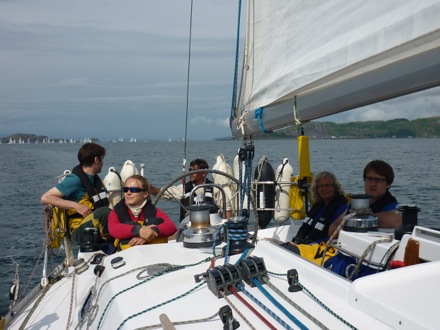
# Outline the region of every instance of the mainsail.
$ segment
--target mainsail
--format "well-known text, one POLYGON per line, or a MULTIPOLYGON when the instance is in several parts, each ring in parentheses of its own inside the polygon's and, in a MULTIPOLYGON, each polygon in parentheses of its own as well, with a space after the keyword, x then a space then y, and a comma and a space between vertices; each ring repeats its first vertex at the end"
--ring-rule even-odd
POLYGON ((277 129, 411 93, 438 86, 440 81, 440 0, 371 0, 367 1, 323 0, 279 0, 275 1, 257 0, 247 0, 247 23, 243 62, 242 80, 231 118, 231 134, 237 138, 277 129))

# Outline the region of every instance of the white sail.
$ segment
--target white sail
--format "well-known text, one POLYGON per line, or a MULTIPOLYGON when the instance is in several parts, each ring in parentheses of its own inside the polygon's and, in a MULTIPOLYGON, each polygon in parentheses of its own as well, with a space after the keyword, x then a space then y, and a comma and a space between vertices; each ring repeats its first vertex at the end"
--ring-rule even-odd
POLYGON ((322 1, 278 0, 274 1, 248 0, 248 16, 241 89, 238 102, 235 107, 231 130, 235 137, 281 128, 297 122, 307 121, 436 86, 440 84, 440 0, 427 0, 385 1, 381 0, 357 1, 328 0, 322 1), (256 110, 262 119, 255 119, 256 110))

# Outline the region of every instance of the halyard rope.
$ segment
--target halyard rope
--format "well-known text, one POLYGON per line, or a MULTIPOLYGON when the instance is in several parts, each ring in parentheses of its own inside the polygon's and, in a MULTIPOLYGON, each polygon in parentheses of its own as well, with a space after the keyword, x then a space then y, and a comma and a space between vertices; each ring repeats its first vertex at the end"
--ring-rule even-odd
POLYGON ((280 324, 286 329, 292 329, 286 322, 279 317, 270 309, 255 297, 248 291, 244 288, 244 286, 238 283, 237 286, 243 293, 261 308, 267 313, 271 316, 280 324))
POLYGON ((286 295, 274 285, 270 282, 269 278, 265 276, 263 279, 268 286, 270 288, 285 300, 296 309, 317 325, 322 329, 329 329, 317 319, 305 310, 299 305, 297 304, 293 301, 286 295))
MULTIPOLYGON (((298 282, 298 284, 304 291, 307 295, 308 295, 317 303, 329 313, 343 323, 350 328, 354 330, 358 329, 352 325, 339 316, 314 295, 311 291, 308 290, 305 286, 298 282)), ((270 272, 267 272, 270 274, 276 276, 282 276, 284 277, 288 275, 286 274, 282 274, 270 272)))

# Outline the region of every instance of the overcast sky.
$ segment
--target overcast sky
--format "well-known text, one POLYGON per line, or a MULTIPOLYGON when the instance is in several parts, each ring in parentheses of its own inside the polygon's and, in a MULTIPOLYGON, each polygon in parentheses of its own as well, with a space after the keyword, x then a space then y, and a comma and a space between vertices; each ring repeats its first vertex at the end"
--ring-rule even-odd
MULTIPOLYGON (((25 133, 47 135, 53 138, 75 138, 96 137, 104 141, 108 139, 180 139, 184 137, 187 100, 188 41, 191 0, 99 0, 87 1, 43 0, 0 0, 0 138, 15 133, 25 133)), ((194 0, 192 35, 192 45, 188 111, 188 139, 207 139, 230 136, 228 121, 231 104, 237 17, 237 0, 194 0)), ((373 120, 400 118, 410 119, 440 115, 440 89, 436 89, 328 118, 324 120, 343 121, 373 120)))

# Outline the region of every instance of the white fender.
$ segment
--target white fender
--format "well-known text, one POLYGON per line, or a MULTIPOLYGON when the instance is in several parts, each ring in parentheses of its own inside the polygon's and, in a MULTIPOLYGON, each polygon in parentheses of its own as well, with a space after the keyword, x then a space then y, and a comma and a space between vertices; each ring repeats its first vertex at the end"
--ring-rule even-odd
POLYGON ((144 173, 145 175, 145 164, 141 163, 140 166, 141 170, 140 171, 140 175, 144 176, 145 177, 144 173))
POLYGON ((290 192, 291 178, 293 175, 294 171, 293 167, 289 163, 288 158, 284 158, 283 163, 279 165, 275 172, 275 178, 277 182, 276 188, 275 207, 274 219, 276 223, 281 224, 285 222, 290 219, 290 210, 289 212, 290 202, 289 194, 290 192))
MULTIPOLYGON (((224 172, 232 176, 233 172, 231 167, 226 161, 224 157, 224 155, 220 154, 216 156, 216 162, 213 167, 214 170, 216 170, 224 172)), ((214 183, 221 185, 228 184, 232 181, 223 175, 213 174, 214 183)))
POLYGON ((106 189, 108 190, 109 194, 109 199, 110 207, 113 208, 122 198, 121 187, 122 189, 122 183, 120 180, 119 176, 115 173, 115 169, 114 167, 110 167, 107 175, 103 178, 103 183, 106 189))
POLYGON ((120 173, 122 180, 123 184, 130 176, 137 174, 139 174, 139 172, 135 165, 131 160, 126 160, 122 168, 120 173))
MULTIPOLYGON (((234 182, 230 179, 222 175, 216 174, 212 174, 214 181, 214 183, 220 185, 224 189, 225 193, 226 202, 230 202, 231 209, 234 210, 236 209, 236 198, 234 198, 236 190, 236 186, 234 182)), ((220 154, 216 156, 216 162, 212 169, 216 170, 221 171, 233 176, 233 171, 230 165, 225 161, 224 155, 220 154)), ((221 193, 219 191, 221 199, 222 199, 221 193)), ((228 204, 227 207, 228 209, 228 204)))

